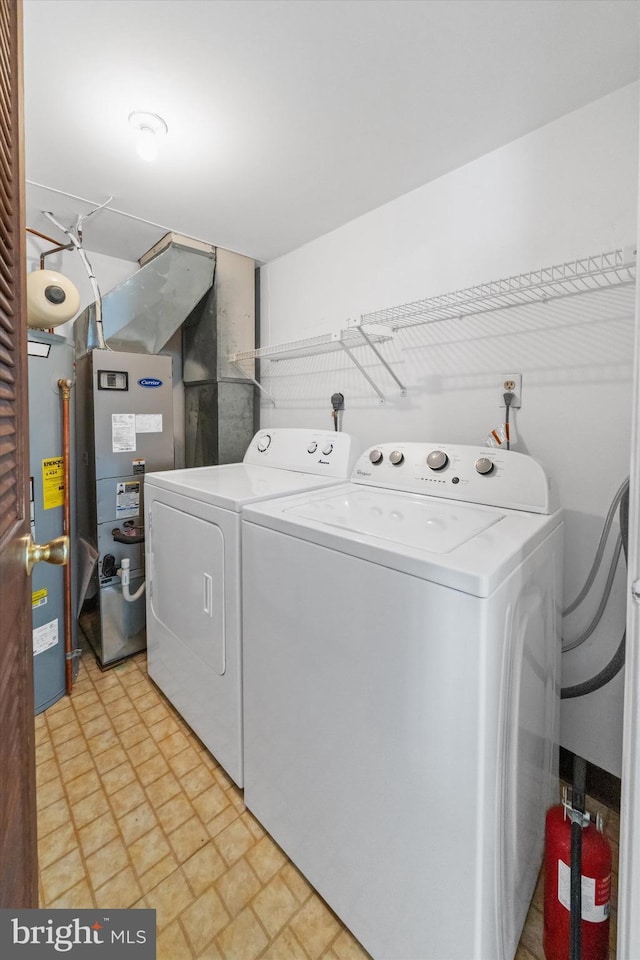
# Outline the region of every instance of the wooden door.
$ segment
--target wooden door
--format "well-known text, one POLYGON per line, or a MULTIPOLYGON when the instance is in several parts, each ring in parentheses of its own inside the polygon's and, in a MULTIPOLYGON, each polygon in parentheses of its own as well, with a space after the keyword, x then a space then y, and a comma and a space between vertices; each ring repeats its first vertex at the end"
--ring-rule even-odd
POLYGON ((22 81, 22 0, 0 0, 0 907, 37 907, 37 861, 34 733, 30 582, 23 569, 24 541, 29 533, 27 373, 25 304, 25 243, 23 162, 22 81))

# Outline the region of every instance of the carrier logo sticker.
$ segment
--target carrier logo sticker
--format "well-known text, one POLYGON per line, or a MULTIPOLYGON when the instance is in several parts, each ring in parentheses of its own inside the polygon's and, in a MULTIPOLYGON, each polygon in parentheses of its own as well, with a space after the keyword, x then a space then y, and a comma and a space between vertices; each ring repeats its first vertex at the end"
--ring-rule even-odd
POLYGON ((143 387, 152 388, 159 387, 163 385, 163 381, 159 379, 150 377, 145 377, 147 378, 142 378, 137 381, 139 385, 143 387))

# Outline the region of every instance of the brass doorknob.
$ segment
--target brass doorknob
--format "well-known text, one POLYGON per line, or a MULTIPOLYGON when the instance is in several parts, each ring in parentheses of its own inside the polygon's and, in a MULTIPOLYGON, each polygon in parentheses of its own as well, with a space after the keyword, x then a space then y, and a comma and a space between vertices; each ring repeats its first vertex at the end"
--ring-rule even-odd
POLYGON ((25 560, 25 568, 28 576, 30 576, 34 565, 40 562, 46 562, 59 565, 67 565, 69 558, 69 537, 66 535, 62 535, 43 545, 39 545, 35 544, 30 536, 26 539, 25 560))

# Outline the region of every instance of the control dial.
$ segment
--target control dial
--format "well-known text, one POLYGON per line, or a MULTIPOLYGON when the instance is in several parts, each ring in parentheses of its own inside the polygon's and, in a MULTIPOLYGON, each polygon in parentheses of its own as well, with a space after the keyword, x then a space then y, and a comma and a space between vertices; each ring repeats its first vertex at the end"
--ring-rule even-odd
POLYGON ((432 470, 436 471, 444 469, 449 462, 449 458, 445 452, 440 450, 434 450, 429 453, 426 459, 427 464, 432 470))
POLYGON ((494 462, 490 458, 486 457, 479 457, 475 462, 475 468, 478 473, 482 475, 488 475, 492 473, 494 469, 494 462))
POLYGON ((257 441, 257 449, 261 452, 265 452, 270 445, 271 441, 271 436, 268 434, 264 434, 259 437, 257 441))
POLYGON ((389 458, 390 462, 394 465, 401 465, 404 460, 404 455, 401 451, 395 450, 390 453, 389 458))
POLYGON ((369 454, 369 458, 372 464, 378 464, 382 462, 383 458, 383 454, 381 450, 377 449, 373 449, 369 454))
POLYGON ((316 452, 317 448, 317 442, 313 441, 308 445, 307 449, 309 454, 312 454, 316 452))
POLYGON ((326 456, 330 455, 333 449, 333 444, 329 442, 325 444, 322 448, 322 454, 326 456))

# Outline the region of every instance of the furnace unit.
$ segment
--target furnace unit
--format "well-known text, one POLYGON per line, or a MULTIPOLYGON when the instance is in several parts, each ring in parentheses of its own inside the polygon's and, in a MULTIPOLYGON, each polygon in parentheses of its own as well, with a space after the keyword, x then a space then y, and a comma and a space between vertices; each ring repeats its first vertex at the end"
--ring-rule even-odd
POLYGON ((81 597, 79 621, 82 632, 91 645, 101 667, 109 667, 146 647, 144 593, 131 602, 124 599, 119 572, 123 558, 130 561, 130 593, 135 595, 144 582, 144 511, 142 502, 145 472, 173 469, 174 465, 172 374, 172 357, 96 349, 77 360, 77 423, 78 519, 81 597))

